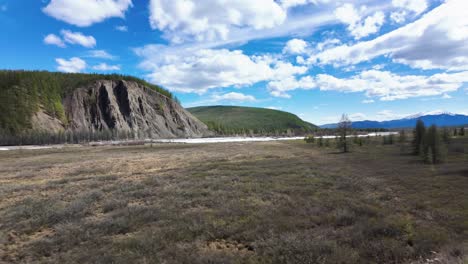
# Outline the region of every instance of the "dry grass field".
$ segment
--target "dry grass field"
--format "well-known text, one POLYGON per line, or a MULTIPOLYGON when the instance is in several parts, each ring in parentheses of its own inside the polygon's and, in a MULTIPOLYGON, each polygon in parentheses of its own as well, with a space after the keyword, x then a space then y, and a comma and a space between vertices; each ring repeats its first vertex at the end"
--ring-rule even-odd
POLYGON ((398 146, 377 144, 354 148, 351 154, 338 154, 333 150, 298 141, 285 142, 239 143, 192 145, 164 144, 151 146, 65 148, 60 150, 0 151, 0 262, 11 263, 380 263, 468 263, 468 142, 457 142, 458 147, 450 153, 448 163, 436 166, 423 164, 418 157, 401 154, 398 146))

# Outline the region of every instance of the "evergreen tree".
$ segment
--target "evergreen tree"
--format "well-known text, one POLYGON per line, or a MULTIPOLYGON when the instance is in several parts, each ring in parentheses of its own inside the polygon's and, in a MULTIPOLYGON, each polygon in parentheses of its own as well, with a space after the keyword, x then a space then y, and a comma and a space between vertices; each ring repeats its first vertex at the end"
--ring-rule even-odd
POLYGON ((407 139, 405 130, 401 130, 399 134, 399 140, 398 140, 400 145, 404 145, 406 143, 407 139))
POLYGON ((428 147, 425 151, 424 156, 423 154, 424 162, 430 164, 434 164, 434 161, 433 150, 429 145, 428 147))
POLYGON ((446 144, 450 143, 450 132, 448 128, 443 128, 442 136, 443 140, 446 144))
POLYGON ((318 138, 317 143, 319 147, 323 147, 323 137, 322 136, 318 138))
POLYGON ((421 155, 424 154, 420 152, 421 146, 424 142, 424 137, 426 130, 424 123, 421 119, 419 119, 413 132, 413 144, 412 142, 413 148, 413 154, 416 155, 421 155))
POLYGON ((434 164, 443 162, 446 158, 447 150, 439 131, 438 130, 436 125, 432 125, 432 126, 428 128, 425 138, 425 161, 434 164), (431 160, 427 159, 431 158, 431 160))
POLYGON ((345 152, 349 152, 349 147, 347 137, 351 130, 351 126, 352 124, 347 115, 343 114, 340 121, 338 125, 339 139, 338 144, 338 148, 342 149, 342 152, 347 153, 345 152))
POLYGON ((461 136, 465 136, 465 129, 466 128, 462 127, 460 129, 459 135, 461 136))

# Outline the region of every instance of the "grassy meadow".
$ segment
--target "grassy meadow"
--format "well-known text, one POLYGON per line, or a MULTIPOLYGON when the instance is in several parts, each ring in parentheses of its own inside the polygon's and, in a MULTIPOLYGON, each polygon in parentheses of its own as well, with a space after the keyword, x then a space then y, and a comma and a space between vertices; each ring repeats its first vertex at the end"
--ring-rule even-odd
POLYGON ((447 163, 435 165, 424 164, 419 157, 409 155, 408 146, 382 145, 378 138, 361 146, 353 146, 351 153, 341 154, 334 148, 319 147, 300 141, 187 145, 175 144, 117 147, 73 147, 51 150, 0 151, 0 262, 13 263, 468 263, 468 138, 452 140, 447 163))

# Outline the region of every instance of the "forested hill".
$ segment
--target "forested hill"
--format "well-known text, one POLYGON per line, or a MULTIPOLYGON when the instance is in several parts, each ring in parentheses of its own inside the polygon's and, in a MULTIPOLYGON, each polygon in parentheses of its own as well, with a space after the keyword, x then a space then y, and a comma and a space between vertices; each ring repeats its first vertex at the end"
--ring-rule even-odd
POLYGON ((217 132, 219 134, 247 134, 251 133, 256 134, 283 134, 287 133, 302 134, 315 130, 317 127, 310 123, 304 121, 295 115, 287 112, 262 108, 231 106, 204 106, 186 109, 200 120, 206 124, 210 130, 217 132))
POLYGON ((86 74, 72 73, 65 73, 41 71, 10 71, 0 70, 0 130, 6 131, 12 133, 16 133, 31 127, 31 116, 41 108, 48 114, 66 123, 66 118, 63 105, 62 100, 75 89, 83 85, 85 85, 97 80, 125 80, 135 82, 150 88, 172 99, 173 95, 168 91, 156 85, 150 84, 145 81, 131 76, 117 75, 86 74))
POLYGON ((0 144, 38 144, 68 142, 79 142, 102 139, 131 138, 150 138, 200 137, 208 133, 207 127, 182 107, 170 92, 162 88, 131 76, 88 74, 71 74, 46 72, 10 71, 0 71, 0 144))

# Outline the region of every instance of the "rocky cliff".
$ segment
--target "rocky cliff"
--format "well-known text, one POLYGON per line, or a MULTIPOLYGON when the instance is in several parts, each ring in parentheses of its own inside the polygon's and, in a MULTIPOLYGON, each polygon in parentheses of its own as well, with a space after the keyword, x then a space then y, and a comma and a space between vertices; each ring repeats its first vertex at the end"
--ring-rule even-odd
POLYGON ((136 137, 168 138, 185 137, 199 137, 210 134, 207 127, 173 100, 155 91, 136 82, 120 80, 99 80, 79 88, 74 89, 70 94, 64 97, 63 102, 67 123, 63 124, 59 119, 49 116, 42 111, 35 114, 32 119, 33 129, 38 130, 57 131, 61 129, 75 131, 89 131, 93 132, 107 130, 112 130, 120 132, 125 132, 136 137))

